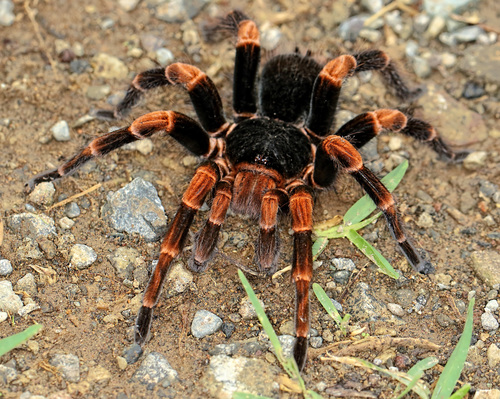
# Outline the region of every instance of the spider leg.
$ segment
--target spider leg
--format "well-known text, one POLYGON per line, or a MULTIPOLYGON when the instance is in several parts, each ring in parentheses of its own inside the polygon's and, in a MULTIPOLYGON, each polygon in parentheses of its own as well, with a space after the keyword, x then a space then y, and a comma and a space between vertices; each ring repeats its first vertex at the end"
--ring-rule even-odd
POLYGON ((234 176, 228 175, 223 178, 217 185, 215 189, 215 193, 210 212, 209 217, 205 224, 196 235, 193 248, 192 255, 188 263, 189 268, 197 273, 206 270, 215 250, 219 233, 225 218, 228 209, 231 203, 232 195, 232 191, 234 176))
POLYGON ((209 156, 216 148, 216 139, 210 137, 196 121, 183 114, 172 111, 157 111, 143 116, 137 119, 129 126, 103 135, 92 140, 83 150, 55 169, 43 172, 30 179, 25 185, 26 191, 31 191, 37 184, 55 180, 72 173, 84 163, 96 157, 104 155, 128 143, 149 137, 156 133, 164 131, 194 154, 200 156, 209 156))
POLYGON ((295 328, 297 337, 294 347, 294 357, 300 370, 302 370, 305 364, 307 356, 309 325, 309 290, 312 278, 313 269, 312 246, 312 238, 311 240, 313 221, 312 223, 313 198, 309 188, 304 185, 300 185, 290 190, 290 201, 289 203, 292 220, 292 225, 294 242, 292 272, 292 277, 295 283, 296 289, 296 295, 295 328))
POLYGON ((233 90, 233 107, 237 121, 253 116, 257 111, 255 92, 255 83, 260 60, 260 51, 259 32, 255 23, 250 20, 244 20, 239 23, 238 30, 238 37, 236 47, 233 90))
POLYGON ((139 311, 135 327, 135 343, 142 345, 147 340, 152 319, 152 312, 158 301, 162 286, 173 259, 177 257, 182 250, 195 214, 201 206, 206 196, 212 189, 220 178, 220 174, 219 169, 214 162, 209 161, 199 166, 196 171, 186 191, 183 196, 181 204, 162 242, 160 256, 158 262, 145 291, 142 305, 139 311))
POLYGON ((448 160, 459 162, 469 153, 467 151, 455 152, 443 141, 434 128, 430 124, 419 119, 407 116, 396 110, 386 109, 382 109, 372 112, 364 113, 357 116, 343 125, 335 134, 345 138, 357 148, 360 148, 377 135, 384 129, 403 134, 428 144, 442 157, 448 160))
POLYGON ((187 90, 193 105, 201 124, 208 133, 216 134, 228 127, 224 116, 222 104, 219 94, 212 80, 203 72, 196 67, 188 64, 178 63, 174 63, 164 68, 158 68, 146 71, 139 74, 135 77, 124 98, 118 105, 115 111, 100 110, 96 112, 96 116, 105 119, 111 119, 120 118, 128 114, 131 108, 136 105, 143 93, 147 90, 163 86, 172 85, 180 85, 187 90))
POLYGON ((263 197, 261 205, 260 224, 260 231, 256 247, 256 258, 261 271, 271 275, 276 271, 280 245, 279 236, 277 229, 277 217, 279 208, 285 203, 288 198, 286 192, 281 189, 273 189, 266 192, 263 197))
POLYGON ((333 123, 343 80, 352 74, 356 67, 356 61, 354 57, 349 55, 342 55, 328 62, 321 70, 314 83, 310 109, 307 118, 305 126, 309 130, 309 134, 317 139, 327 135, 333 123))
MULTIPOLYGON (((383 212, 391 232, 405 256, 414 269, 422 273, 427 274, 433 271, 433 267, 428 260, 421 256, 418 251, 409 241, 400 222, 394 198, 373 172, 364 166, 361 156, 354 146, 345 139, 335 135, 331 135, 324 139, 318 148, 316 153, 315 170, 313 176, 314 183, 321 186, 322 184, 321 178, 327 173, 336 174, 339 167, 354 177, 380 210, 383 212), (320 166, 324 170, 318 170, 320 166)), ((426 252, 421 250, 422 254, 426 252)))
POLYGON ((396 96, 402 100, 410 101, 418 97, 422 94, 423 90, 419 88, 412 90, 408 87, 398 71, 396 65, 384 51, 378 50, 368 50, 353 55, 357 62, 356 72, 359 72, 371 70, 378 70, 381 74, 388 85, 394 89, 396 96))
POLYGON ((108 120, 121 119, 129 114, 130 110, 139 102, 145 91, 153 89, 158 87, 170 85, 171 84, 165 75, 165 68, 157 68, 149 70, 140 73, 135 77, 127 90, 125 96, 116 107, 115 110, 98 110, 94 113, 96 117, 103 120, 108 120))

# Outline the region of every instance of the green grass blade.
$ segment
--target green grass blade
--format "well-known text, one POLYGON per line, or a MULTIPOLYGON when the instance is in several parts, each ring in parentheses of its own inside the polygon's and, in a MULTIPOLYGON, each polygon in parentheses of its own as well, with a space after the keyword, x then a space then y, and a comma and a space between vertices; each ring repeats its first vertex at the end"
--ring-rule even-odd
POLYGON ((377 250, 361 236, 354 230, 348 230, 346 237, 359 249, 374 263, 379 267, 382 272, 392 278, 397 279, 399 278, 399 275, 393 268, 386 259, 382 256, 378 250, 377 250))
POLYGON ((468 393, 471 388, 471 386, 470 384, 466 384, 459 389, 452 395, 448 398, 451 399, 462 399, 468 393))
MULTIPOLYGON (((354 224, 360 222, 372 213, 377 208, 367 194, 359 200, 348 210, 344 216, 344 222, 347 224, 354 224)), ((402 179, 408 167, 408 161, 406 160, 390 172, 383 178, 381 180, 388 190, 391 192, 395 189, 402 179)))
POLYGON ((6 353, 25 342, 33 336, 42 328, 42 324, 34 324, 23 331, 17 334, 4 338, 0 340, 0 356, 6 353))
POLYGON ((338 311, 335 307, 332 302, 323 289, 319 284, 313 282, 313 290, 318 300, 322 305, 323 307, 332 318, 335 322, 339 328, 341 328, 343 333, 346 334, 345 328, 342 317, 338 311))
POLYGON ((329 241, 327 237, 319 236, 315 241, 312 248, 313 258, 313 260, 316 260, 317 258, 326 247, 327 246, 329 241))
POLYGON ((435 366, 440 361, 435 357, 427 357, 416 363, 413 367, 408 370, 407 374, 411 376, 418 374, 421 370, 422 372, 435 366))
POLYGON ((408 392, 413 389, 418 382, 421 377, 422 377, 423 373, 423 371, 418 371, 420 372, 417 372, 413 375, 411 380, 406 387, 406 389, 399 395, 398 395, 396 399, 400 399, 405 396, 408 392))
POLYGON ((462 371, 468 352, 471 340, 473 328, 473 309, 476 298, 472 298, 469 303, 466 321, 463 332, 455 348, 442 372, 440 377, 433 392, 432 399, 448 399, 452 393, 462 371))
POLYGON ((253 306, 256 311, 258 318, 264 330, 268 336, 271 343, 274 349, 279 361, 283 364, 285 360, 283 356, 283 351, 279 340, 273 328, 253 290, 250 284, 241 270, 238 270, 238 274, 246 292, 253 306))

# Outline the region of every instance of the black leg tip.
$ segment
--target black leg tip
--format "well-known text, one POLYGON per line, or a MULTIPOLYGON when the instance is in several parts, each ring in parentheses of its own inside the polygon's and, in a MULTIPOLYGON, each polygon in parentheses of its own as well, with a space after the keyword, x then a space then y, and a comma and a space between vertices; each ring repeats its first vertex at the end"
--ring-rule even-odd
POLYGON ((135 326, 135 333, 134 337, 135 341, 138 345, 142 345, 148 340, 149 336, 150 328, 152 320, 153 309, 145 306, 141 306, 138 315, 135 326))
POLYGON ((115 114, 115 112, 111 110, 106 110, 101 109, 91 112, 91 115, 100 120, 109 121, 114 121, 118 119, 119 119, 115 114))
POLYGON ((298 366, 300 372, 301 371, 302 371, 305 365, 307 358, 308 341, 307 338, 303 337, 297 337, 294 345, 293 354, 295 360, 298 366))

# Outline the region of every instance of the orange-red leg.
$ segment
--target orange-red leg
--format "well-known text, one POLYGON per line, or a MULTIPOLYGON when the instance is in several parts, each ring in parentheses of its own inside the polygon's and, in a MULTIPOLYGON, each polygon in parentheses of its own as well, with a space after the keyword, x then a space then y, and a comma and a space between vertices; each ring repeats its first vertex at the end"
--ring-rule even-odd
POLYGON ((260 222, 259 220, 260 231, 256 247, 256 259, 261 271, 267 274, 272 274, 276 271, 279 252, 279 235, 277 230, 278 212, 280 208, 287 200, 288 196, 284 190, 280 189, 273 189, 266 192, 263 197, 261 207, 260 222))
MULTIPOLYGON (((317 173, 324 175, 325 169, 321 171, 315 169, 320 165, 324 168, 331 164, 330 172, 337 173, 337 168, 339 167, 353 176, 378 207, 384 214, 392 234, 398 243, 400 248, 411 265, 418 271, 426 274, 431 272, 433 268, 429 261, 419 255, 419 251, 409 242, 399 219, 397 210, 394 198, 378 178, 367 168, 363 164, 362 158, 354 146, 345 139, 338 136, 332 135, 324 139, 318 147, 316 155, 315 168, 313 176, 314 183, 319 184, 316 180, 317 173)), ((420 252, 425 253, 422 249, 420 252)))
POLYGON ((294 348, 294 357, 301 371, 305 364, 307 356, 309 325, 309 290, 312 278, 313 269, 312 248, 312 241, 311 237, 313 222, 312 218, 313 206, 313 199, 309 187, 300 185, 291 190, 289 203, 292 220, 293 237, 294 241, 292 272, 292 277, 296 286, 296 297, 295 326, 297 339, 294 348))
POLYGON ((209 156, 214 149, 215 143, 195 120, 185 115, 172 111, 159 111, 147 114, 137 119, 128 127, 113 131, 92 140, 83 150, 55 169, 44 172, 32 178, 26 185, 27 191, 31 191, 38 183, 56 180, 72 173, 82 165, 92 159, 106 154, 128 143, 149 137, 156 133, 165 132, 197 156, 209 156))
POLYGON ((203 203, 206 196, 212 189, 220 178, 219 174, 219 170, 216 164, 212 162, 207 162, 198 167, 192 179, 188 188, 183 196, 181 204, 162 242, 160 257, 146 289, 144 295, 142 308, 140 308, 135 327, 135 342, 141 345, 147 340, 151 324, 153 308, 156 306, 164 280, 169 270, 172 260, 179 255, 183 248, 191 224, 196 213, 203 203))
POLYGON ((337 104, 343 81, 353 73, 356 67, 356 61, 354 57, 349 55, 342 55, 327 63, 320 72, 314 83, 309 114, 307 118, 306 125, 313 137, 322 137, 328 134, 334 120, 337 104))
POLYGON ((206 270, 215 250, 220 230, 223 224, 228 209, 231 203, 234 175, 228 175, 221 180, 217 185, 215 189, 215 193, 210 212, 209 217, 205 224, 195 236, 192 256, 188 263, 190 269, 196 272, 201 272, 206 270))

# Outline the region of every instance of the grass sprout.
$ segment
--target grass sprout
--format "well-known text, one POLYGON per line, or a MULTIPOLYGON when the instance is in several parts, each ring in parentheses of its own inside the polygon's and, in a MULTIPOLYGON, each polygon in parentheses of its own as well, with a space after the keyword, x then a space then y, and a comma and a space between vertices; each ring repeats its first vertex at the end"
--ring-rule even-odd
POLYGON ((0 340, 0 356, 1 356, 15 348, 23 343, 29 339, 36 334, 42 328, 42 324, 34 324, 23 331, 0 340))
MULTIPOLYGON (((313 256, 315 260, 319 255, 327 246, 329 239, 338 238, 347 238, 366 256, 379 267, 382 272, 395 279, 399 279, 399 274, 395 271, 386 259, 369 243, 360 235, 357 231, 377 220, 381 214, 380 212, 369 218, 367 218, 376 208, 374 203, 367 194, 352 206, 345 214, 342 218, 334 218, 333 226, 329 225, 328 221, 315 226, 315 234, 317 238, 313 245, 313 256)), ((406 160, 381 179, 386 188, 391 192, 395 189, 402 179, 408 167, 408 163, 406 160)))

